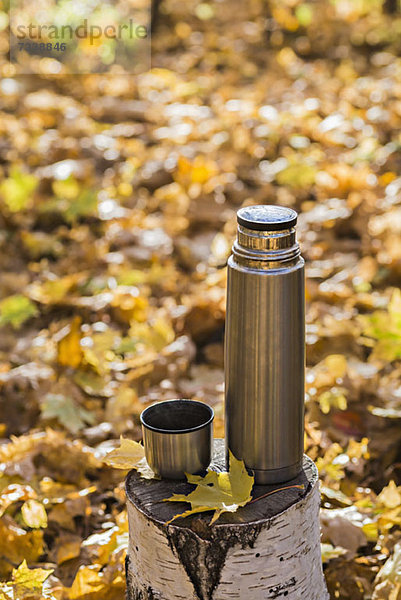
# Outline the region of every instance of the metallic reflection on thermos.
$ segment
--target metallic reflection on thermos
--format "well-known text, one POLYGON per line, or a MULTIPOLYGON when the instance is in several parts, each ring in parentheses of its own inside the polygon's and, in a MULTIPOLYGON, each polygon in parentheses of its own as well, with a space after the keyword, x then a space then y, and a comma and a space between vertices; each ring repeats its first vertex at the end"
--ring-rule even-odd
POLYGON ((254 470, 256 483, 263 484, 283 482, 295 477, 302 468, 304 433, 305 316, 304 285, 304 262, 297 242, 295 229, 297 214, 294 210, 280 206, 259 205, 241 208, 237 213, 238 233, 228 265, 226 332, 225 337, 225 393, 226 447, 239 459, 243 459, 247 467, 254 470))

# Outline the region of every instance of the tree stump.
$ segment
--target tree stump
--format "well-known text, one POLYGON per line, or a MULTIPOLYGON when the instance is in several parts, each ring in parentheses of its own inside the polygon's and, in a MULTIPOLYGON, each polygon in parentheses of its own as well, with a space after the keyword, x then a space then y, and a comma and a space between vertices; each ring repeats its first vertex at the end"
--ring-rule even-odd
MULTIPOLYGON (((129 546, 126 565, 127 585, 127 600, 264 600, 272 598, 286 598, 294 600, 325 600, 329 598, 322 570, 320 544, 319 513, 320 497, 317 471, 313 462, 304 455, 303 470, 297 478, 280 485, 254 486, 253 501, 235 513, 224 513, 215 524, 209 526, 212 512, 196 514, 166 525, 167 521, 190 506, 184 503, 162 502, 174 493, 189 493, 195 487, 184 482, 161 480, 144 480, 133 470, 127 476, 126 489, 129 524, 129 546), (304 489, 287 489, 262 498, 268 492, 278 488, 303 483, 304 489)), ((215 440, 215 453, 211 467, 217 471, 224 470, 225 462, 224 440, 215 440)))

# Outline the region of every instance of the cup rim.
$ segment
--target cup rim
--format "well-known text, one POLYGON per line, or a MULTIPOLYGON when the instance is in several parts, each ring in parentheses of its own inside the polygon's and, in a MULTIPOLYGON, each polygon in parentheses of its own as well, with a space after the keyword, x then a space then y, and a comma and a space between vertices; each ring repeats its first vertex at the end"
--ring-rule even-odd
POLYGON ((197 400, 185 399, 171 399, 166 401, 157 402, 145 408, 140 415, 140 421, 143 427, 156 433, 169 434, 177 434, 190 433, 206 427, 212 423, 215 415, 212 407, 205 403, 197 400), (148 412, 156 406, 159 406, 173 403, 176 402, 195 405, 202 404, 209 412, 209 419, 203 423, 194 427, 182 429, 165 429, 152 426, 145 422, 146 413, 148 412))

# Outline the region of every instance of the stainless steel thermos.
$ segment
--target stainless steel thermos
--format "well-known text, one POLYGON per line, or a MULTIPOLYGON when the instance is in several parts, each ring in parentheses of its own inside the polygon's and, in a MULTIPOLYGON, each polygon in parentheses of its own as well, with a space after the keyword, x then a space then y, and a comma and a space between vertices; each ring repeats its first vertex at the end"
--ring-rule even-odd
POLYGON ((263 484, 282 482, 293 479, 302 469, 304 434, 305 315, 304 286, 304 263, 296 237, 297 213, 292 209, 278 206, 258 205, 241 208, 237 213, 238 231, 228 263, 226 330, 225 335, 225 395, 226 447, 239 459, 243 459, 247 467, 254 471, 256 483, 263 484))

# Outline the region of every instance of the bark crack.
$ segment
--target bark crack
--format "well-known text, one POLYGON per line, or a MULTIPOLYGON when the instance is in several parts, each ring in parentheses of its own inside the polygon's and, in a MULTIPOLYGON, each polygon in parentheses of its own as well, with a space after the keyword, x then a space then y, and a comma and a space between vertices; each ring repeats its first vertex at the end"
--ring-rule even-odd
POLYGON ((220 581, 222 569, 223 569, 228 551, 232 547, 240 545, 243 549, 253 547, 258 536, 265 525, 257 523, 246 528, 233 526, 228 537, 226 529, 222 530, 210 527, 206 545, 204 537, 200 538, 188 529, 169 528, 167 536, 170 547, 178 554, 179 559, 192 583, 198 597, 202 600, 211 600, 214 592, 220 581))

